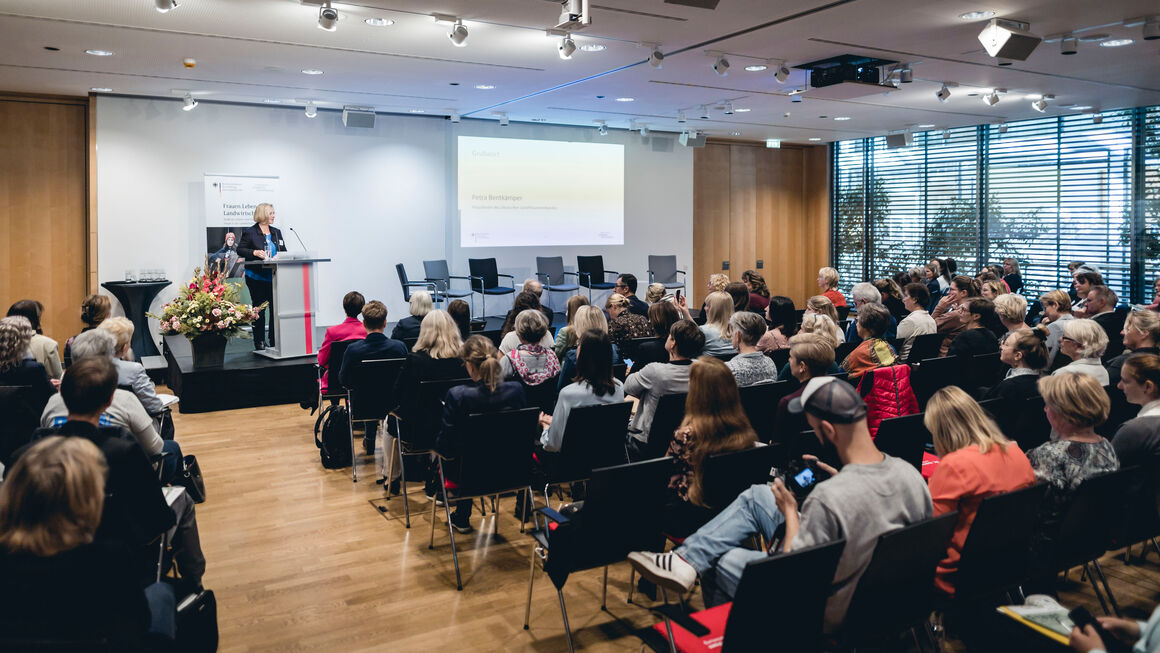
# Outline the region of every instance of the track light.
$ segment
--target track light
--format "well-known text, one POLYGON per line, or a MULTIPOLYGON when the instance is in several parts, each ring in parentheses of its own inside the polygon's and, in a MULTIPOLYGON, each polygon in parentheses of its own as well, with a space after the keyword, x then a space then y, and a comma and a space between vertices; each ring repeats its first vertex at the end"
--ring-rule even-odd
POLYGON ((451 123, 455 124, 459 124, 461 121, 461 117, 458 111, 452 111, 449 115, 449 119, 451 123))
POLYGON ((1025 61, 1041 42, 1042 38, 1029 31, 1030 25, 1025 22, 1006 19, 992 18, 978 35, 978 39, 991 57, 1025 61))
POLYGON ((155 7, 158 12, 165 13, 180 6, 175 0, 155 0, 155 7))
POLYGON ((649 129, 647 125, 640 125, 640 134, 642 138, 644 138, 648 137, 649 133, 649 129))
POLYGON ((457 47, 465 47, 468 34, 468 30, 461 20, 456 20, 448 36, 452 44, 457 47))
POLYGON ((709 109, 707 105, 700 105, 700 118, 706 120, 710 119, 710 114, 709 109))
POLYGON ((509 119, 506 113, 501 113, 500 115, 499 126, 504 127, 509 126, 509 119))
POLYGON ((1066 35, 1060 38, 1060 51, 1061 55, 1075 55, 1078 50, 1078 39, 1072 35, 1066 35))
POLYGON ((1049 94, 1045 94, 1038 99, 1032 102, 1032 108, 1041 113, 1045 112, 1048 105, 1048 101, 1054 99, 1054 95, 1049 94))
POLYGON ((1098 113, 1093 115, 1093 124, 1097 125, 1102 124, 1103 120, 1102 114, 1098 114, 1098 113))
POLYGON ((315 118, 317 115, 317 107, 311 102, 307 102, 305 106, 305 113, 306 117, 311 118, 315 118))
POLYGON ((781 62, 778 66, 774 74, 775 80, 780 84, 784 84, 790 76, 791 72, 785 62, 781 62))
POLYGON ((320 8, 318 21, 317 25, 319 29, 332 32, 336 31, 336 25, 339 18, 339 14, 337 10, 330 6, 330 2, 326 2, 324 6, 320 8))
POLYGON ((1008 125, 1005 123, 1003 123, 999 125, 999 133, 1002 134, 1006 134, 1008 130, 1008 125))
POLYGON ((900 70, 899 75, 899 83, 913 83, 913 71, 909 66, 900 70))
POLYGON ((724 110, 724 115, 730 116, 734 114, 734 108, 732 102, 726 102, 724 110))
POLYGON ((950 91, 946 84, 944 83, 936 94, 937 99, 942 103, 946 103, 951 95, 950 91))
POLYGON ((714 71, 718 76, 727 76, 730 65, 729 61, 725 57, 724 55, 718 55, 712 67, 714 71))
POLYGON ((190 111, 194 109, 199 103, 190 95, 192 94, 186 93, 183 99, 183 105, 182 109, 185 111, 190 111))
POLYGON ((1160 39, 1160 16, 1155 16, 1145 19, 1143 30, 1142 38, 1145 40, 1155 40, 1160 39))
POLYGON ((597 133, 601 136, 605 136, 608 134, 608 130, 606 124, 607 123, 603 120, 594 121, 598 124, 597 133))
POLYGON ((659 69, 663 67, 663 63, 665 55, 661 52, 659 48, 655 47, 649 53, 648 62, 651 67, 659 69))
POLYGON ((570 34, 566 34, 561 40, 558 49, 560 58, 566 60, 570 60, 576 49, 576 45, 570 34))
POLYGON ((678 118, 677 122, 681 124, 683 124, 687 122, 686 114, 684 110, 680 110, 678 114, 678 118))
POLYGON ((999 102, 999 94, 994 90, 987 94, 983 95, 983 101, 989 106, 993 106, 999 102))

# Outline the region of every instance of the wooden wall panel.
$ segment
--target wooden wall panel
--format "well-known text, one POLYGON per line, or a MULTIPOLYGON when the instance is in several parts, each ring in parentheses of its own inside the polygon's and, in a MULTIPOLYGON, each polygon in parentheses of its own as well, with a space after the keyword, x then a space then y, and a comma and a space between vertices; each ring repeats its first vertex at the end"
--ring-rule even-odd
POLYGON ((758 148, 746 147, 730 147, 731 175, 729 180, 730 192, 729 248, 728 257, 731 266, 727 272, 732 280, 740 280, 742 272, 755 266, 757 248, 755 235, 758 223, 758 198, 766 188, 764 180, 759 177, 759 165, 762 159, 761 152, 758 148))
POLYGON ((698 309, 706 294, 705 289, 709 275, 721 271, 721 262, 729 257, 729 225, 731 201, 730 174, 730 147, 721 145, 708 145, 697 150, 694 157, 694 221, 693 228, 694 248, 693 267, 687 278, 687 287, 692 296, 689 306, 698 309))
POLYGON ((3 270, 0 274, 0 302, 3 310, 18 299, 38 299, 47 307, 41 325, 45 334, 61 342, 80 330, 79 303, 88 290, 88 247, 87 218, 88 194, 88 117, 87 100, 0 96, 0 254, 3 258, 3 270))

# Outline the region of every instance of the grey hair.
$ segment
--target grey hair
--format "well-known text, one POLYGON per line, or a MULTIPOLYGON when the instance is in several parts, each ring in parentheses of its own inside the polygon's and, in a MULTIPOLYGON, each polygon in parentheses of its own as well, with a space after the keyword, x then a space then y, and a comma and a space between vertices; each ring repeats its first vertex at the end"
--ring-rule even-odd
POLYGON ((74 362, 90 357, 100 357, 113 358, 116 354, 116 337, 110 332, 103 329, 93 329, 82 333, 75 337, 70 349, 72 358, 74 362))
POLYGON ((729 322, 732 327, 734 333, 737 333, 744 344, 748 346, 755 346, 757 343, 766 332, 768 327, 763 317, 750 311, 735 312, 730 318, 729 322))
POLYGON ((533 309, 528 309, 520 312, 516 317, 514 325, 514 330, 519 338, 531 344, 538 344, 544 337, 547 332, 548 327, 546 318, 541 311, 533 309))
POLYGON ((881 304, 882 300, 880 291, 872 284, 867 282, 861 282, 853 286, 851 293, 855 301, 861 301, 871 303, 881 304))
POLYGON ((0 319, 0 370, 5 372, 20 365, 28 350, 30 341, 35 332, 32 327, 31 323, 25 316, 13 316, 0 319))

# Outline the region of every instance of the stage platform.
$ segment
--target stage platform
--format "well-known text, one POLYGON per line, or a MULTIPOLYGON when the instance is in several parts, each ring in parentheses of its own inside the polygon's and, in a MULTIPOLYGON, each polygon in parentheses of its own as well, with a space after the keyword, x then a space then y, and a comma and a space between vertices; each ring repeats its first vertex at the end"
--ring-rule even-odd
MULTIPOLYGON (((166 362, 164 382, 181 400, 178 406, 181 413, 196 413, 281 404, 312 403, 317 396, 316 356, 285 360, 275 360, 254 354, 252 339, 231 339, 227 346, 223 368, 194 369, 190 342, 183 336, 164 336, 163 341, 163 355, 166 362)), ((497 340, 504 317, 488 317, 479 332, 497 340)), ((327 327, 317 327, 315 336, 318 343, 322 341, 327 327)), ((563 325, 564 315, 557 313, 553 322, 553 329, 563 325)), ((391 333, 395 323, 388 323, 386 333, 391 333)))

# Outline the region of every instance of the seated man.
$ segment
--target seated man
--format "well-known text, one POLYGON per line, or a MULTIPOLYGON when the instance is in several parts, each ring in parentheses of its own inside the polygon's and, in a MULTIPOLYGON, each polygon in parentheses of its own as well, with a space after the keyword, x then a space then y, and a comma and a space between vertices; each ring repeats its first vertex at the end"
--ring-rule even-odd
MULTIPOLYGON (((156 475, 141 448, 128 433, 119 427, 102 425, 102 416, 111 405, 117 386, 117 371, 110 359, 103 356, 90 356, 73 362, 64 375, 60 389, 68 412, 66 421, 59 426, 38 429, 34 437, 38 439, 51 435, 82 437, 92 441, 103 453, 108 466, 105 505, 97 532, 97 540, 122 544, 136 551, 175 526, 171 543, 185 589, 192 591, 200 587, 205 568, 192 498, 184 491, 169 506, 156 475)), ((149 560, 142 560, 143 566, 156 565, 156 549, 148 553, 149 560)))
POLYGON ((691 320, 680 320, 671 327, 665 347, 669 355, 669 363, 655 363, 629 375, 624 382, 624 395, 638 399, 638 403, 629 426, 628 450, 631 460, 642 460, 645 454, 654 413, 660 396, 688 392, 689 367, 693 359, 701 355, 705 342, 705 335, 691 320))
POLYGON ((649 305, 636 296, 636 292, 638 287, 638 281, 634 274, 621 274, 617 280, 613 292, 621 295, 625 297, 629 300, 629 312, 647 318, 649 305))
MULTIPOLYGON (((364 360, 402 359, 407 357, 408 352, 405 344, 398 340, 390 339, 383 333, 386 325, 387 307, 378 300, 367 303, 362 309, 365 328, 367 332, 365 339, 351 343, 347 348, 340 369, 340 379, 344 386, 349 388, 356 387, 359 380, 358 370, 364 360)), ((364 435, 364 450, 369 456, 374 454, 377 431, 377 423, 367 423, 364 435)), ((384 438, 385 451, 389 451, 391 443, 384 438)), ((401 475, 401 467, 396 465, 392 468, 401 475)))
POLYGON ((346 317, 342 323, 327 328, 323 342, 318 351, 318 365, 323 371, 320 381, 321 392, 325 394, 328 388, 328 377, 326 373, 328 369, 332 343, 337 341, 356 340, 366 339, 367 331, 358 318, 365 304, 365 297, 357 291, 350 291, 343 297, 343 309, 346 317))
POLYGON ((1116 293, 1106 286, 1093 286, 1088 293, 1086 307, 1086 314, 1098 324, 1107 334, 1109 343, 1102 358, 1105 363, 1123 353, 1124 347, 1122 334, 1127 314, 1115 311, 1118 300, 1116 293))
MULTIPOLYGON (((871 283, 864 282, 856 284, 852 289, 853 305, 856 314, 863 306, 873 304, 885 307, 882 301, 881 292, 871 283)), ((863 337, 858 333, 856 319, 848 325, 845 335, 846 343, 856 344, 861 342, 863 337)), ((893 338, 897 336, 898 321, 887 311, 889 321, 886 329, 880 337, 885 338, 893 338)))
POLYGON ((859 578, 869 564, 879 535, 932 517, 932 499, 920 474, 908 463, 880 452, 871 439, 866 420, 867 407, 853 387, 833 377, 816 377, 810 380, 800 397, 789 404, 793 413, 803 412, 819 440, 834 444, 844 467, 840 472, 818 461, 817 466, 833 476, 817 485, 805 502, 799 518, 796 499, 779 478, 771 486, 753 485, 717 516, 669 553, 633 552, 628 561, 647 579, 678 592, 690 591, 698 576, 714 570, 716 589, 725 597, 732 597, 747 562, 775 553, 739 548, 750 537, 759 533, 772 543, 776 528, 785 523, 782 553, 844 538, 846 543, 833 580, 834 592, 826 603, 825 630, 830 633, 840 627, 859 578))

